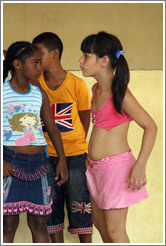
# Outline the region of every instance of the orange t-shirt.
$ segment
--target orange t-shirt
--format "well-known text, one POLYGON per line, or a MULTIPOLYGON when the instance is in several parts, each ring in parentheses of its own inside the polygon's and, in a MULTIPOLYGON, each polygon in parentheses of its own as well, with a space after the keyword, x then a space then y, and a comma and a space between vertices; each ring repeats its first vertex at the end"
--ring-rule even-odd
MULTIPOLYGON (((81 79, 71 73, 67 71, 66 78, 57 90, 52 90, 46 85, 43 74, 39 79, 41 86, 46 92, 49 98, 51 105, 52 112, 56 123, 60 131, 63 143, 65 154, 66 156, 70 156, 82 154, 86 152, 88 148, 88 144, 85 138, 85 132, 82 124, 80 119, 78 111, 90 110, 90 97, 88 89, 85 82, 81 79)), ((47 143, 48 151, 49 156, 58 156, 49 137, 44 126, 43 127, 44 135, 46 139, 47 143)))

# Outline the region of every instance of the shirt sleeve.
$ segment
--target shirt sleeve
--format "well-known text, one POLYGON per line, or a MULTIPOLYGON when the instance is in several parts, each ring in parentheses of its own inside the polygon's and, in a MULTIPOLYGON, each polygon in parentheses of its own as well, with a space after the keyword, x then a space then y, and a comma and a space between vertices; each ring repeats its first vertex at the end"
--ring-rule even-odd
POLYGON ((80 80, 77 88, 77 99, 78 111, 89 110, 90 110, 91 104, 90 98, 90 94, 88 88, 86 84, 83 80, 80 80))

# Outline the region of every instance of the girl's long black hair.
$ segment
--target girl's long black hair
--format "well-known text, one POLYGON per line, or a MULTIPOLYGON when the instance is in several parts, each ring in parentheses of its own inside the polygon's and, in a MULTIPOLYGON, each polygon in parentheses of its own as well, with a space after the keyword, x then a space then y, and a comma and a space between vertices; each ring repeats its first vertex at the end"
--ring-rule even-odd
POLYGON ((8 75, 8 72, 11 71, 13 75, 15 70, 12 62, 16 59, 20 60, 23 63, 26 61, 24 60, 32 56, 33 56, 34 52, 39 51, 39 49, 34 45, 29 42, 23 41, 19 41, 14 43, 8 48, 4 62, 3 60, 3 83, 8 75))
POLYGON ((105 32, 100 32, 97 34, 93 34, 86 37, 83 41, 81 45, 81 48, 82 52, 87 53, 92 53, 96 54, 99 58, 101 58, 106 55, 109 57, 110 61, 111 69, 115 71, 111 89, 113 94, 113 102, 114 106, 118 113, 122 113, 121 111, 121 107, 124 97, 127 86, 129 82, 129 77, 130 77, 128 65, 126 60, 124 56, 120 54, 119 58, 116 58, 115 55, 117 51, 123 50, 123 48, 119 40, 116 36, 112 35, 105 32))

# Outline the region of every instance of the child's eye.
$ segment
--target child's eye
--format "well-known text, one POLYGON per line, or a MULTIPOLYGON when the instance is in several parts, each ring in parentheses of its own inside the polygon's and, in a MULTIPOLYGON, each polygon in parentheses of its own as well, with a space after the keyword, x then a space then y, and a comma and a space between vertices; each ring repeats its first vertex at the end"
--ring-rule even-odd
POLYGON ((89 57, 88 54, 84 54, 85 59, 87 59, 89 57))
POLYGON ((34 62, 33 65, 36 66, 37 66, 37 62, 34 62))

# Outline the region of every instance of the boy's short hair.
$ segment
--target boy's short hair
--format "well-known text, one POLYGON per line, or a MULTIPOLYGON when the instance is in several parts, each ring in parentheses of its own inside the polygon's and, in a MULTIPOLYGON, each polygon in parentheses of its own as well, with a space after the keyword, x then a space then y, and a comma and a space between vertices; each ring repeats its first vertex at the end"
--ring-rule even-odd
POLYGON ((55 33, 49 32, 45 32, 43 33, 42 33, 35 37, 32 42, 34 44, 40 43, 44 45, 49 51, 51 51, 55 49, 58 49, 59 51, 59 58, 61 59, 63 48, 63 44, 60 38, 55 33))

